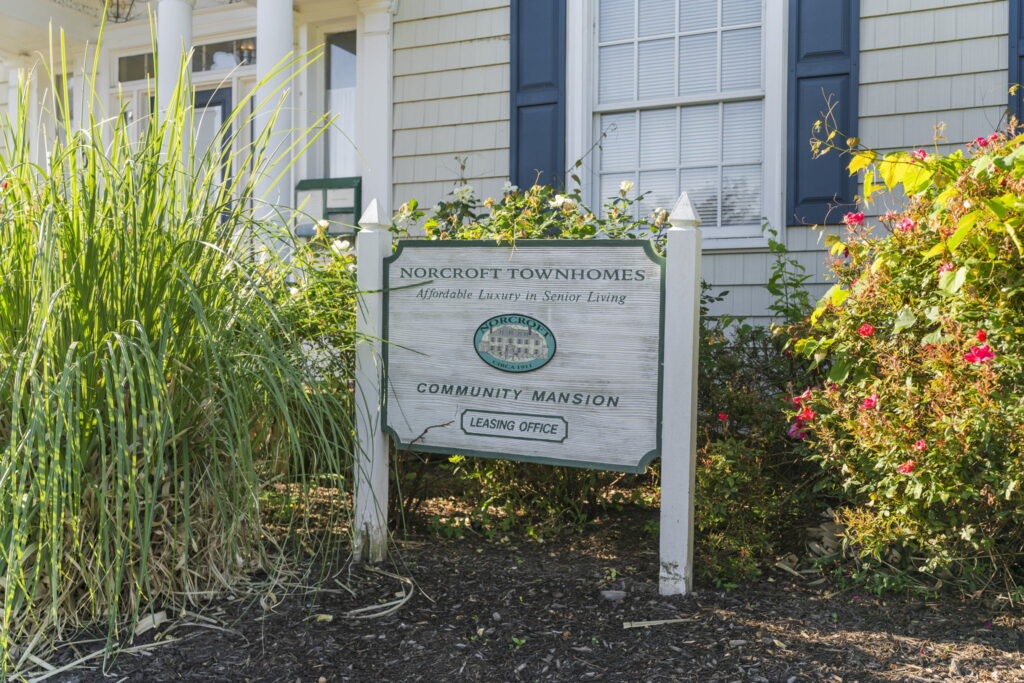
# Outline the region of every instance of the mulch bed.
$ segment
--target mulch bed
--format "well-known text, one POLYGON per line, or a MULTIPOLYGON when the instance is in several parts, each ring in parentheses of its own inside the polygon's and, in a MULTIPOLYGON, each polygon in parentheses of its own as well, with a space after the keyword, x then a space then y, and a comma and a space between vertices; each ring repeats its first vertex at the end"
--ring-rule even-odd
POLYGON ((683 598, 658 596, 656 541, 633 515, 599 520, 587 534, 548 541, 416 538, 399 543, 395 561, 378 570, 348 565, 337 568, 325 591, 284 590, 271 596, 226 596, 203 611, 204 618, 175 616, 136 640, 154 647, 98 666, 67 671, 55 680, 88 682, 137 681, 156 683, 175 681, 773 681, 1024 681, 1024 617, 999 603, 948 596, 932 601, 878 598, 824 584, 813 587, 779 570, 760 583, 725 592, 704 584, 683 598), (411 578, 416 587, 411 598, 391 614, 373 619, 345 616, 352 610, 396 601, 409 586, 398 576, 411 578), (681 620, 647 627, 623 628, 626 622, 681 620))

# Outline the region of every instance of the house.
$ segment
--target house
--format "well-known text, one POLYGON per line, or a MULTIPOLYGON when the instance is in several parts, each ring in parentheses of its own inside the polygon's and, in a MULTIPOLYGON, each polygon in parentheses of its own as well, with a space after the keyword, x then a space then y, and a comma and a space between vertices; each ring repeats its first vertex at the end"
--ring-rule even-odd
MULTIPOLYGON (((348 223, 372 197, 393 209, 413 198, 430 207, 465 177, 481 196, 498 195, 505 181, 566 183, 572 166, 591 205, 616 192, 623 179, 648 192, 643 208, 669 207, 681 189, 690 193, 704 221, 704 279, 732 294, 714 310, 766 320, 770 262, 761 223, 766 220, 810 273, 815 292, 825 288, 823 233, 808 226, 837 223, 854 200, 857 188, 835 153, 812 161, 807 141, 829 95, 841 130, 880 150, 930 147, 935 124, 945 123, 943 148, 955 147, 1004 125, 1007 110, 1020 111, 1020 96, 1008 96, 1008 83, 1019 81, 1024 55, 1021 0, 152 0, 109 0, 98 87, 109 94, 112 111, 125 101, 128 115, 142 120, 150 114, 153 62, 149 16, 155 16, 159 59, 173 65, 190 48, 197 105, 206 109, 196 135, 208 145, 225 112, 288 55, 324 46, 324 58, 298 75, 289 94, 291 119, 275 122, 280 135, 327 112, 339 115, 338 126, 297 161, 290 176, 264 190, 272 201, 292 202, 303 187, 315 198, 312 210, 348 223)), ((90 61, 103 10, 103 0, 0 0, 0 107, 11 106, 20 72, 31 68, 36 52, 47 52, 49 24, 64 28, 79 70, 90 61)), ((155 90, 166 92, 175 73, 165 68, 155 90)))

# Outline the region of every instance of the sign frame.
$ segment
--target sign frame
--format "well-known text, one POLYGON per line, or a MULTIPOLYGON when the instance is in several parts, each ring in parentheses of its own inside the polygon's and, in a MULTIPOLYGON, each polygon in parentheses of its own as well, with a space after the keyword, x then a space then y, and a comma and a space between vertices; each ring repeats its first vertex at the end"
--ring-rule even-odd
MULTIPOLYGON (((662 436, 665 340, 666 280, 666 259, 656 252, 649 239, 592 239, 582 240, 546 239, 516 240, 514 244, 499 243, 493 240, 440 240, 400 239, 393 254, 383 259, 383 303, 382 338, 384 342, 381 351, 383 382, 381 401, 381 428, 390 438, 392 444, 399 449, 409 449, 427 453, 457 455, 608 471, 631 473, 643 473, 654 459, 660 457, 663 451, 662 436), (619 466, 593 461, 522 455, 496 450, 489 451, 417 444, 413 442, 402 442, 397 433, 389 426, 387 400, 390 365, 389 364, 390 272, 391 265, 397 261, 405 249, 450 248, 511 249, 545 248, 640 248, 658 269, 659 291, 657 402, 655 421, 655 448, 644 454, 636 466, 619 466)), ((414 285, 406 285, 403 289, 431 284, 432 280, 425 280, 414 285)))
MULTIPOLYGON (((659 427, 657 436, 661 459, 661 494, 659 536, 659 595, 689 594, 693 584, 693 542, 696 457, 698 352, 699 347, 702 243, 700 220, 686 192, 681 193, 669 217, 670 228, 665 231, 665 253, 662 275, 659 358, 659 427)), ((391 227, 383 222, 377 200, 372 200, 361 218, 356 239, 359 298, 356 329, 355 400, 356 451, 353 455, 354 491, 352 533, 353 556, 357 561, 382 562, 387 555, 390 439, 383 427, 382 415, 385 378, 381 362, 386 349, 384 323, 385 260, 394 255, 391 227)), ((572 241, 574 246, 601 245, 604 239, 572 241)), ((542 240, 548 247, 555 240, 542 240)))

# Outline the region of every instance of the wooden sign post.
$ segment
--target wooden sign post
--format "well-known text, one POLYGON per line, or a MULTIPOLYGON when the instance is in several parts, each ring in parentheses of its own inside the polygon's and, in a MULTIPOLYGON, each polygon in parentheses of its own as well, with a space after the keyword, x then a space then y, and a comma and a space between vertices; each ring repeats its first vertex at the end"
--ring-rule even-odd
POLYGON ((700 281, 700 223, 684 193, 673 212, 664 259, 648 240, 522 240, 511 246, 482 241, 401 240, 393 254, 391 238, 380 226, 374 202, 361 221, 357 250, 361 296, 357 348, 357 428, 362 451, 356 469, 355 549, 360 558, 378 562, 384 555, 387 501, 387 451, 389 438, 398 448, 641 473, 656 456, 662 458, 661 594, 685 593, 691 587, 697 345, 700 281))

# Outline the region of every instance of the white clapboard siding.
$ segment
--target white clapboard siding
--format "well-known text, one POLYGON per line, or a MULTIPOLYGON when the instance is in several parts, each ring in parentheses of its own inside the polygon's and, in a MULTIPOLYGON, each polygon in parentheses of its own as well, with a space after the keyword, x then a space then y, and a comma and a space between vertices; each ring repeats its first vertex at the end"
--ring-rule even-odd
POLYGON ((394 26, 394 57, 393 210, 412 198, 426 208, 446 198, 458 179, 465 178, 481 197, 497 195, 508 176, 509 136, 509 0, 423 0, 400 3, 394 26), (465 159, 465 171, 459 168, 465 159))

